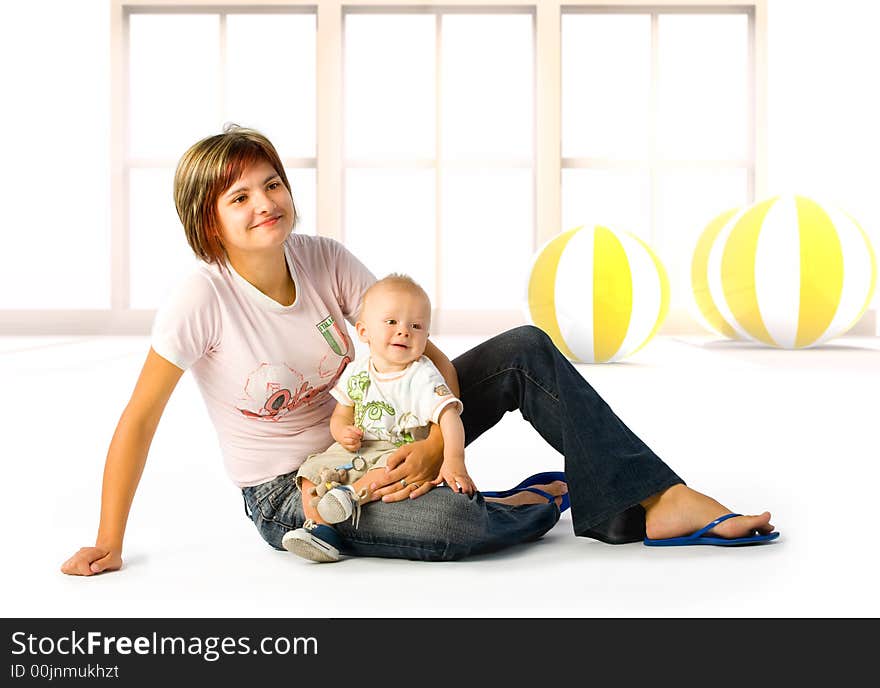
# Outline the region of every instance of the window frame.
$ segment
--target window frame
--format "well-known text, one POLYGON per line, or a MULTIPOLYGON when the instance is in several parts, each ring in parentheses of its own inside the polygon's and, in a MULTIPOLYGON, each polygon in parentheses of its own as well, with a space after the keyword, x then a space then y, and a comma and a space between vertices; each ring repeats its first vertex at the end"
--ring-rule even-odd
MULTIPOLYGON (((316 227, 319 235, 343 240, 344 165, 343 154, 343 29, 345 12, 438 11, 477 12, 530 11, 534 18, 534 242, 535 250, 561 231, 561 173, 564 163, 561 152, 561 16, 569 12, 709 12, 742 11, 749 12, 751 115, 750 133, 752 198, 766 194, 767 148, 767 0, 582 0, 446 0, 439 2, 404 0, 262 0, 258 5, 244 0, 110 0, 111 97, 111 309, 86 310, 0 311, 0 325, 7 334, 85 334, 148 335, 155 311, 129 309, 129 250, 127 151, 127 78, 128 20, 132 13, 202 13, 315 12, 317 19, 317 158, 284 160, 286 166, 316 168, 316 227)), ((441 312, 434 334, 488 334, 522 323, 523 313, 516 311, 441 312)), ((660 333, 699 333, 703 330, 685 313, 671 312, 660 333)))
MULTIPOLYGON (((531 18, 533 58, 537 52, 535 44, 536 8, 534 3, 497 3, 493 5, 468 3, 417 6, 407 2, 392 7, 385 3, 343 3, 341 35, 344 50, 345 19, 353 15, 402 14, 434 16, 435 46, 435 81, 434 156, 402 160, 373 157, 343 157, 341 170, 342 198, 341 239, 345 240, 345 179, 349 170, 391 168, 400 170, 411 169, 429 169, 434 171, 434 196, 435 200, 434 223, 434 298, 432 304, 432 328, 435 333, 468 333, 479 327, 492 331, 506 329, 519 323, 522 314, 515 310, 458 310, 446 308, 444 302, 444 275, 443 262, 445 253, 441 236, 443 212, 443 172, 451 170, 498 169, 522 169, 531 172, 533 197, 535 187, 537 143, 535 108, 536 96, 532 105, 532 136, 531 157, 511 157, 505 160, 471 157, 464 161, 445 160, 442 155, 442 138, 443 118, 441 97, 443 86, 442 62, 443 54, 443 18, 449 16, 473 14, 524 15, 531 18)), ((531 235, 532 240, 531 251, 538 246, 536 233, 537 219, 533 198, 531 235)), ((537 73, 533 67, 532 82, 533 95, 536 91, 537 73)), ((344 132, 340 133, 345 154, 344 132)), ((343 68, 343 94, 346 75, 343 68)), ((399 270, 406 271, 406 266, 400 266, 399 270)))
POLYGON ((746 15, 748 22, 748 56, 754 55, 755 33, 755 14, 753 6, 738 5, 699 7, 698 11, 677 4, 667 8, 657 5, 652 6, 598 7, 581 6, 564 8, 562 14, 597 14, 601 13, 649 15, 651 24, 651 101, 649 144, 648 157, 631 160, 618 160, 603 158, 561 157, 561 169, 586 169, 602 171, 620 170, 629 171, 639 170, 648 172, 650 180, 651 210, 651 223, 648 229, 649 243, 657 240, 656 198, 658 182, 657 177, 664 172, 686 169, 691 170, 707 170, 732 169, 745 170, 747 179, 747 201, 752 204, 756 197, 757 180, 759 176, 757 166, 758 153, 756 143, 756 86, 755 71, 751 64, 747 65, 749 100, 747 130, 747 154, 745 158, 735 160, 723 159, 689 159, 685 157, 669 160, 658 154, 656 138, 657 109, 658 51, 659 19, 661 15, 689 14, 716 15, 746 15))

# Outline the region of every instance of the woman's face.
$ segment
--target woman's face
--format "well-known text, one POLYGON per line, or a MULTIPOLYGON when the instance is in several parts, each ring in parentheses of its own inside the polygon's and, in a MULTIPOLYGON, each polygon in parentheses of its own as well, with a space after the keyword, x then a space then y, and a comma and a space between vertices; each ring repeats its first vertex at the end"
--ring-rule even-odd
POLYGON ((217 213, 220 237, 223 245, 230 258, 240 255, 259 253, 278 249, 291 233, 294 220, 294 210, 291 196, 274 167, 268 161, 260 161, 248 168, 217 200, 217 213))

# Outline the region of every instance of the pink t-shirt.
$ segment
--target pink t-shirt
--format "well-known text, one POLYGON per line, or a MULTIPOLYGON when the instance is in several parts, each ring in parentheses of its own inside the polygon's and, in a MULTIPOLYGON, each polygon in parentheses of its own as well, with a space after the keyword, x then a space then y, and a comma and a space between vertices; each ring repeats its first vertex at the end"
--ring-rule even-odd
POLYGON ((328 422, 336 403, 329 392, 355 353, 344 320, 354 323, 364 292, 376 280, 372 273, 338 242, 333 239, 292 234, 285 244, 286 259, 296 287, 296 301, 285 307, 263 294, 228 266, 201 264, 157 313, 153 327, 151 346, 156 353, 183 370, 191 368, 219 437, 226 472, 238 486, 256 485, 297 469, 308 455, 325 449, 333 442, 328 422))

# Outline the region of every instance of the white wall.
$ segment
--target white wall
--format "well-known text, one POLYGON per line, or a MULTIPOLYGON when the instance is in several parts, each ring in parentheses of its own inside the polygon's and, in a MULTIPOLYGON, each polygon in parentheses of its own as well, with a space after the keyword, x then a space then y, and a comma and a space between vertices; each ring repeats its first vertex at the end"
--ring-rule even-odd
MULTIPOLYGON (((867 232, 880 259, 880 91, 877 86, 880 49, 877 32, 880 21, 880 4, 873 0, 768 0, 768 117, 769 193, 792 191, 832 201, 851 213, 867 232)), ((873 308, 880 306, 880 294, 874 293, 873 308)))
POLYGON ((4 3, 0 12, 0 62, 3 66, 3 106, 0 110, 0 187, 3 193, 3 210, 0 214, 0 308, 110 308, 109 240, 109 123, 110 119, 109 6, 107 0, 22 0, 4 3), (52 283, 52 292, 32 285, 52 283))

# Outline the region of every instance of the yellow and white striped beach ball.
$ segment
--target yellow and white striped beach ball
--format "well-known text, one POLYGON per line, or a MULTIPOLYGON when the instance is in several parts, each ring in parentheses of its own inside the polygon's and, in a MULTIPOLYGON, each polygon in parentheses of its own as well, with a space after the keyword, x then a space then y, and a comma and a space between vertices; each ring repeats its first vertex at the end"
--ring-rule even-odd
POLYGON ((708 261, 710 252, 718 235, 731 219, 739 212, 740 208, 733 208, 721 213, 708 224, 700 236, 693 252, 691 264, 691 283, 693 296, 697 307, 704 320, 704 325, 721 335, 733 339, 741 339, 738 333, 724 318, 714 303, 709 287, 708 268, 708 261))
POLYGON ((580 227, 564 232, 547 243, 538 253, 533 263, 528 286, 528 307, 533 324, 545 331, 560 350, 571 360, 590 363, 615 361, 636 352, 654 336, 667 314, 669 305, 669 283, 665 268, 655 254, 642 240, 631 234, 597 225, 592 227, 580 227))
POLYGON ((741 337, 773 346, 792 349, 817 345, 844 333, 857 322, 869 305, 876 283, 877 271, 876 258, 867 235, 854 219, 840 209, 822 205, 805 196, 787 195, 770 198, 733 214, 717 233, 707 257, 707 280, 712 302, 726 323, 741 337))

